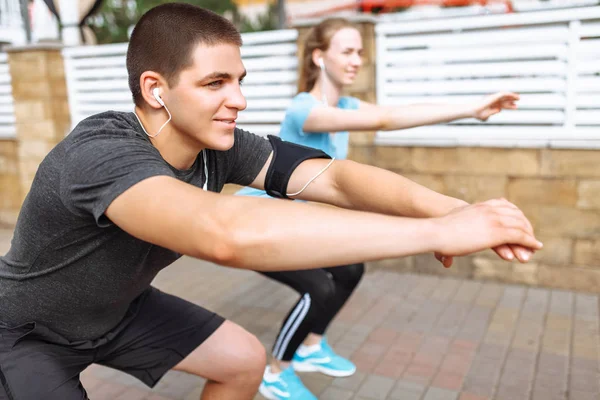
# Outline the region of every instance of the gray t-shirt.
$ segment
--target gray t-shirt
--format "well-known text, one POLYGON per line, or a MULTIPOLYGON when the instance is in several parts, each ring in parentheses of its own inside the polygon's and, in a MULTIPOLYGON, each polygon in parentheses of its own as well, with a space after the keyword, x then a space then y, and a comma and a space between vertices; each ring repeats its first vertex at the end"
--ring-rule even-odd
MULTIPOLYGON (((151 176, 163 175, 173 177, 201 188, 205 179, 201 152, 191 169, 183 171, 170 167, 143 132, 133 113, 107 112, 87 118, 48 154, 39 167, 30 191, 22 207, 9 253, 0 258, 0 322, 10 325, 36 321, 71 340, 82 340, 98 338, 117 325, 126 314, 131 302, 145 290, 159 271, 177 260, 182 255, 131 236, 112 223, 103 213, 114 199, 135 184, 151 176)), ((208 191, 219 192, 225 183, 250 184, 265 164, 272 149, 268 140, 236 128, 234 146, 228 151, 206 151, 209 174, 208 191)))

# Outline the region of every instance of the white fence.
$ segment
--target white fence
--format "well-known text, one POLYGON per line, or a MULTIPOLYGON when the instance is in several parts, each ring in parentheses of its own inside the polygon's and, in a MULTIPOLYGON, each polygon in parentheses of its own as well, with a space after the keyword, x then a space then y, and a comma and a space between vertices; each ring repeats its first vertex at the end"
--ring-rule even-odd
POLYGON ((519 110, 504 111, 484 123, 474 120, 465 120, 450 124, 392 132, 378 132, 376 142, 381 145, 398 145, 540 147, 599 148, 600 142, 600 7, 581 8, 518 14, 479 16, 427 21, 410 21, 381 23, 376 26, 377 40, 377 95, 379 104, 394 105, 415 103, 470 102, 496 91, 514 91, 520 93, 519 110))
MULTIPOLYGON (((243 61, 248 73, 241 90, 247 98, 248 108, 239 115, 238 124, 241 128, 250 130, 258 134, 278 134, 284 111, 295 93, 297 74, 296 40, 297 30, 281 30, 267 32, 251 33, 242 35, 244 44, 241 50, 243 61)), ((126 60, 127 43, 110 45, 84 46, 63 49, 72 122, 73 126, 87 116, 107 110, 133 111, 133 104, 127 80, 126 60)))
POLYGON ((241 90, 247 98, 247 109, 239 114, 238 122, 240 127, 261 135, 274 134, 279 135, 279 126, 284 117, 285 111, 296 92, 298 58, 297 57, 297 30, 279 30, 263 32, 251 33, 242 35, 244 43, 241 49, 243 61, 248 73, 241 90))
POLYGON ((0 0, 0 43, 7 43, 17 45, 25 44, 26 38, 21 12, 20 0, 0 0))
POLYGON ((13 138, 16 136, 14 110, 12 94, 11 81, 6 53, 0 53, 0 139, 7 138, 13 138))

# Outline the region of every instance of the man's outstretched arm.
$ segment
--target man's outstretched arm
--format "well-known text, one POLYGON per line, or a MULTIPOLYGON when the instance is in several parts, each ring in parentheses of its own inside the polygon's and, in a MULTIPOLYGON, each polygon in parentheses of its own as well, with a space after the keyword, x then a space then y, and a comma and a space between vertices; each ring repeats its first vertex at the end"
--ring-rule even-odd
POLYGON ((115 199, 104 213, 110 220, 134 237, 191 256, 234 267, 258 270, 289 270, 313 268, 412 255, 427 252, 440 252, 448 256, 468 254, 506 243, 514 243, 536 249, 541 247, 529 228, 528 221, 514 205, 500 200, 471 206, 440 218, 415 219, 257 198, 221 195, 204 191, 170 177, 156 176, 137 183, 115 199))
MULTIPOLYGON (((325 172, 316 179, 296 198, 331 204, 348 209, 367 211, 396 216, 419 217, 437 217, 445 215, 451 211, 469 204, 465 201, 438 193, 397 174, 386 170, 346 160, 336 161, 325 172)), ((291 176, 287 192, 294 193, 298 191, 313 177, 327 165, 328 160, 315 159, 306 161, 299 165, 291 176)), ((516 246, 503 245, 493 249, 499 256, 506 260, 518 259, 522 262, 527 262, 531 255, 531 250, 516 246)), ((265 178, 259 174, 253 185, 259 186, 263 184, 265 178)), ((438 257, 446 267, 451 265, 452 259, 442 260, 438 257)))

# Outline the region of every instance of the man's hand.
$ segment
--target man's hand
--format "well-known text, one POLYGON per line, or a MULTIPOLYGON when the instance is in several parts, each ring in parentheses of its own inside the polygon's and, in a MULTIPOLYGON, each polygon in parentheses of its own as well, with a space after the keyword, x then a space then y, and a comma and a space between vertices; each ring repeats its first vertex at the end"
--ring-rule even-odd
MULTIPOLYGON (((522 263, 525 263, 529 261, 534 252, 532 249, 517 245, 511 245, 505 244, 492 248, 496 254, 506 261, 513 261, 515 258, 522 263)), ((437 252, 433 254, 437 260, 446 268, 450 268, 453 263, 453 257, 449 256, 445 256, 437 252)), ((456 212, 469 206, 469 204, 465 203, 451 210, 450 212, 456 212)), ((531 232, 533 232, 533 228, 527 219, 527 223, 531 232)))
POLYGON ((510 260, 515 256, 522 262, 527 262, 532 252, 542 248, 542 244, 535 237, 530 223, 520 210, 513 204, 504 199, 498 199, 463 207, 455 210, 445 216, 434 219, 437 234, 436 257, 446 268, 452 264, 452 257, 470 254, 490 248, 494 249, 503 259, 510 260))
POLYGON ((517 105, 514 103, 520 99, 518 94, 510 92, 500 92, 485 97, 483 100, 475 105, 472 112, 472 117, 476 118, 482 121, 486 121, 491 116, 498 113, 503 109, 516 109, 517 105))

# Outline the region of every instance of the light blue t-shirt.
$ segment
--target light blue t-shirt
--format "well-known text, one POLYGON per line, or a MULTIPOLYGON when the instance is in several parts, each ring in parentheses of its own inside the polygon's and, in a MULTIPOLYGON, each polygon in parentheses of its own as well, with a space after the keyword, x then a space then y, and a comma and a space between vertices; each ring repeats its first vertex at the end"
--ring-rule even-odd
MULTIPOLYGON (((319 133, 313 132, 307 133, 302 130, 304 124, 314 106, 324 106, 323 103, 307 92, 302 92, 294 97, 290 106, 287 110, 284 119, 281 124, 280 131, 280 138, 283 140, 322 150, 329 155, 338 159, 345 159, 348 153, 349 135, 348 131, 337 132, 333 135, 327 132, 319 133)), ((340 97, 337 107, 343 109, 358 109, 360 105, 359 99, 352 97, 340 97)), ((269 197, 264 191, 248 187, 246 187, 237 192, 238 195, 269 197)))

